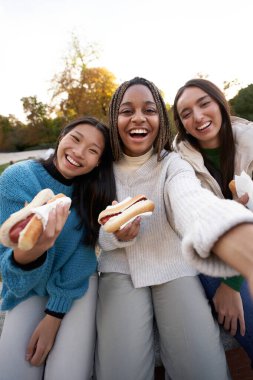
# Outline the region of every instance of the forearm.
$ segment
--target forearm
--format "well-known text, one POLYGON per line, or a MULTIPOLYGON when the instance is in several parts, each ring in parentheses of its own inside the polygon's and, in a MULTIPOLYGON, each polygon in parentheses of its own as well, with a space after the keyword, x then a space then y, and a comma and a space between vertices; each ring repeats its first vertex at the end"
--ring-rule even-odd
POLYGON ((253 295, 253 227, 253 223, 245 223, 233 228, 222 236, 217 242, 214 246, 212 250, 220 259, 235 269, 245 277, 249 283, 251 287, 251 291, 253 295))

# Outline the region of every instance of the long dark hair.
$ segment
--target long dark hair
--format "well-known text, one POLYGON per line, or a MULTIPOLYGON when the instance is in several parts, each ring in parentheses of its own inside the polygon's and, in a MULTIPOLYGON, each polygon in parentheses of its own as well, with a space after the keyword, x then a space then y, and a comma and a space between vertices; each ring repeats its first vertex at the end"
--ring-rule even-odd
POLYGON ((197 139, 190 134, 187 134, 182 122, 178 113, 177 104, 179 99, 187 88, 192 87, 198 87, 206 93, 218 104, 222 118, 222 125, 219 133, 220 141, 220 164, 221 182, 220 184, 222 192, 225 198, 232 198, 232 195, 228 187, 229 182, 233 179, 234 173, 235 145, 232 130, 229 105, 222 91, 213 83, 205 79, 196 78, 188 81, 186 84, 179 89, 175 97, 173 108, 175 124, 178 130, 178 134, 176 140, 178 142, 186 140, 197 150, 202 154, 206 166, 209 171, 211 171, 210 163, 204 153, 200 149, 200 145, 197 139))
POLYGON ((104 138, 105 146, 98 166, 88 173, 74 178, 74 187, 72 199, 72 206, 76 209, 80 219, 80 227, 84 226, 86 232, 85 237, 85 243, 94 247, 98 238, 99 228, 100 226, 97 220, 100 212, 116 198, 116 189, 112 165, 113 163, 113 159, 110 142, 108 127, 93 117, 82 117, 71 122, 62 129, 57 141, 54 153, 46 160, 41 161, 47 164, 53 163, 57 155, 59 144, 62 138, 78 125, 85 124, 92 126, 101 132, 104 138))
POLYGON ((158 135, 154 143, 154 152, 158 154, 158 160, 162 160, 161 153, 163 149, 171 152, 171 146, 172 138, 170 125, 168 113, 163 99, 157 87, 151 82, 143 78, 139 77, 136 77, 128 81, 123 82, 117 89, 112 97, 109 108, 109 116, 110 136, 112 149, 114 157, 116 161, 120 159, 122 154, 122 149, 121 142, 118 131, 118 117, 120 105, 122 101, 124 95, 126 91, 130 86, 137 85, 143 85, 147 87, 151 92, 154 98, 158 112, 159 116, 159 126, 160 124, 158 135))

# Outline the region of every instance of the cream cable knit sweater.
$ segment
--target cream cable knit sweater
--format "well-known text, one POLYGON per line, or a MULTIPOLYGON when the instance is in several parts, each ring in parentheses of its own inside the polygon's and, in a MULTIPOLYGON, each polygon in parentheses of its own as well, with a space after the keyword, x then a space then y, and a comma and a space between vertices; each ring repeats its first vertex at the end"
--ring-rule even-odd
POLYGON ((98 269, 102 272, 114 272, 130 274, 135 287, 149 286, 163 283, 180 277, 196 275, 196 270, 215 276, 231 276, 238 273, 220 261, 218 257, 210 253, 211 248, 220 236, 234 226, 243 222, 253 222, 253 213, 247 210, 241 205, 232 201, 219 199, 208 190, 201 188, 199 180, 197 179, 191 166, 176 153, 170 153, 161 162, 157 162, 157 156, 153 155, 134 172, 127 173, 121 169, 121 163, 115 163, 114 168, 117 187, 117 200, 121 201, 128 196, 133 196, 137 194, 144 194, 155 202, 155 210, 152 216, 148 218, 143 218, 138 236, 130 242, 119 242, 114 235, 100 230, 99 243, 102 249, 98 269), (178 234, 183 236, 182 243, 178 234))

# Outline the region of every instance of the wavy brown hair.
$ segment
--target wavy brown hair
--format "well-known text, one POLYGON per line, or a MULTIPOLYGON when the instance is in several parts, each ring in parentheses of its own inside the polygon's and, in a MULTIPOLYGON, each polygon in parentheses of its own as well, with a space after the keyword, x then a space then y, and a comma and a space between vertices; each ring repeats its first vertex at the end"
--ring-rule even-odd
POLYGON ((187 134, 178 112, 177 105, 180 98, 185 90, 190 87, 195 87, 199 88, 209 95, 218 105, 222 116, 222 125, 219 133, 220 143, 220 155, 221 189, 225 198, 232 198, 232 195, 228 187, 229 182, 233 179, 234 173, 235 147, 230 116, 230 110, 229 105, 222 91, 213 83, 205 79, 196 78, 188 81, 178 91, 175 97, 173 107, 174 119, 178 132, 176 139, 177 144, 178 142, 186 140, 197 150, 202 154, 206 166, 209 170, 210 164, 202 150, 201 152, 199 141, 188 132, 187 134))

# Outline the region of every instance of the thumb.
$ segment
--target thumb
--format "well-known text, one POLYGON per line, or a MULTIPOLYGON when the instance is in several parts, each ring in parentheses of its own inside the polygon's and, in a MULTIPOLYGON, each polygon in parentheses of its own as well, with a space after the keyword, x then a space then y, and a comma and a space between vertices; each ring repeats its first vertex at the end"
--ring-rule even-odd
POLYGON ((113 202, 112 200, 112 205, 116 205, 118 203, 115 199, 113 202))
POLYGON ((249 200, 249 197, 247 193, 246 193, 239 198, 239 202, 245 205, 249 200))

